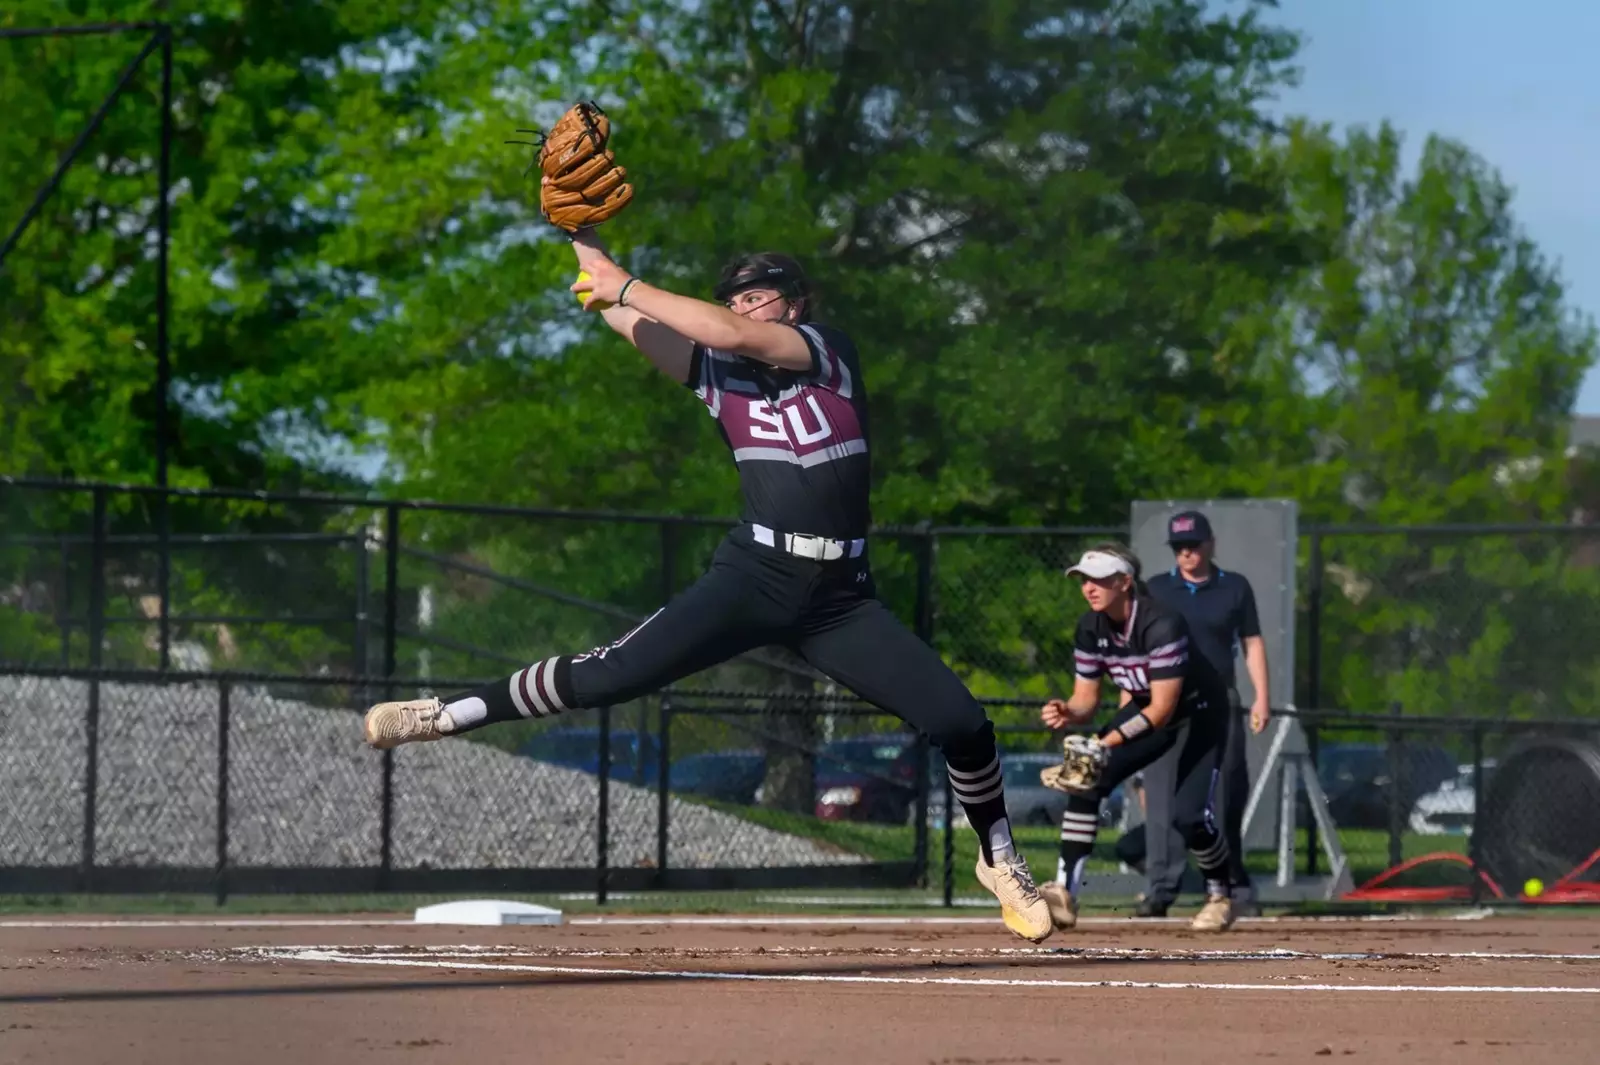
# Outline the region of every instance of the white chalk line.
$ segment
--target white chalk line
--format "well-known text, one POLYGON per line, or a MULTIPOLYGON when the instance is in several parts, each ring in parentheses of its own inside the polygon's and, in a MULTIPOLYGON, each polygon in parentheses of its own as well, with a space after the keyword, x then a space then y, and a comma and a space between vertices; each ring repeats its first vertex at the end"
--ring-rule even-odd
POLYGON ((1166 962, 1213 961, 1400 961, 1427 960, 1554 961, 1600 962, 1600 953, 1546 953, 1493 951, 1429 952, 1311 952, 1280 948, 1213 949, 1097 947, 996 947, 990 948, 777 946, 773 947, 667 947, 638 950, 550 946, 532 950, 481 944, 432 945, 420 944, 379 944, 347 945, 306 944, 185 952, 186 956, 269 957, 296 951, 328 952, 351 957, 378 957, 398 959, 427 959, 443 957, 549 958, 604 958, 691 957, 712 959, 901 957, 919 959, 968 958, 1028 958, 1040 960, 1109 959, 1166 962))
POLYGON ((395 919, 361 920, 337 919, 304 920, 288 919, 199 919, 187 920, 176 919, 172 920, 56 920, 0 921, 0 928, 79 929, 178 928, 280 928, 413 926, 415 921, 395 919))
POLYGON ((304 950, 280 954, 281 960, 552 975, 617 976, 656 979, 791 983, 938 986, 1138 989, 1261 992, 1305 991, 1407 994, 1600 994, 1600 987, 1586 988, 1555 986, 1473 985, 1254 983, 1231 983, 1109 980, 1015 979, 959 976, 913 977, 807 973, 801 974, 585 967, 443 960, 396 959, 347 955, 331 951, 304 950))

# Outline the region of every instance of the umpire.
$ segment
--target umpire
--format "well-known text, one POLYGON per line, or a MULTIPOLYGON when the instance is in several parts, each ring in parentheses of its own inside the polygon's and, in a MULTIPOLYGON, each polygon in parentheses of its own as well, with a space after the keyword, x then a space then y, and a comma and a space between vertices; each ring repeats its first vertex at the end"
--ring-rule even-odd
MULTIPOLYGON (((1201 511, 1185 511, 1169 518, 1166 536, 1176 562, 1169 572, 1153 575, 1147 582, 1150 595, 1183 615, 1189 626, 1192 651, 1205 657, 1227 685, 1230 707, 1221 771, 1223 827, 1230 848, 1234 911, 1237 916, 1260 915, 1254 887, 1244 866, 1242 818, 1249 791, 1245 722, 1236 681, 1236 657, 1242 651, 1254 696, 1247 720, 1252 733, 1264 731, 1270 715, 1268 667, 1253 588, 1242 574, 1222 569, 1214 563, 1215 541, 1209 521, 1201 511)), ((1141 916, 1163 916, 1177 897, 1188 857, 1183 841, 1172 824, 1171 812, 1176 763, 1169 755, 1152 764, 1145 772, 1147 803, 1147 890, 1138 911, 1141 916)))

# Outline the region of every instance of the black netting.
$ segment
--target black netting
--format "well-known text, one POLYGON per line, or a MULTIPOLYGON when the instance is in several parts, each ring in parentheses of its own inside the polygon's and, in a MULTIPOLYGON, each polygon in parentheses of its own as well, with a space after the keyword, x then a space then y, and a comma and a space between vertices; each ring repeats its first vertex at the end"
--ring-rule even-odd
POLYGON ((1600 746, 1593 741, 1551 737, 1524 741, 1506 756, 1486 790, 1478 850, 1484 869, 1508 892, 1520 891, 1527 880, 1535 878, 1550 886, 1583 867, 1600 849, 1600 746))

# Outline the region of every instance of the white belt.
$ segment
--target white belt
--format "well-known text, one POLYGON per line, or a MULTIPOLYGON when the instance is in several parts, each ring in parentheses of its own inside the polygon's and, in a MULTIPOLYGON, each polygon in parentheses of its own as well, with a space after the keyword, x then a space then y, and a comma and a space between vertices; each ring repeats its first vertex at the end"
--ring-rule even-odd
POLYGON ((820 561, 834 560, 846 557, 857 558, 863 554, 867 543, 866 539, 839 540, 806 534, 781 533, 759 524, 752 524, 755 542, 770 547, 779 547, 781 537, 781 549, 794 556, 820 561))

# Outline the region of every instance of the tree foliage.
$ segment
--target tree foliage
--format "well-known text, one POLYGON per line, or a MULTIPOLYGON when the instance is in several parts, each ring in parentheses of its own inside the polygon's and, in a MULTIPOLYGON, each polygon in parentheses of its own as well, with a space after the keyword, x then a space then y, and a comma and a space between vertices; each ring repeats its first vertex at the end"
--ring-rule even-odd
MULTIPOLYGON (((1595 358, 1594 328, 1568 306, 1558 274, 1516 224, 1510 188, 1467 145, 1430 137, 1413 166, 1393 129, 1339 131, 1269 118, 1270 98, 1292 78, 1297 39, 1274 24, 1271 2, 1214 5, 1195 0, 699 0, 384 0, 336 5, 303 0, 15 0, 1 17, 13 25, 166 17, 176 24, 173 283, 174 481, 281 489, 355 484, 340 455, 372 448, 385 459, 378 489, 450 500, 732 515, 737 481, 713 427, 691 396, 650 369, 571 299, 572 256, 536 212, 527 150, 504 143, 584 96, 607 107, 639 197, 604 235, 629 268, 671 289, 704 296, 719 264, 743 249, 783 248, 811 267, 826 315, 851 331, 863 352, 874 421, 874 505, 881 523, 1122 523, 1129 499, 1187 495, 1294 496, 1306 521, 1562 521, 1574 493, 1562 450, 1578 383, 1595 358)), ((155 62, 147 62, 0 277, 0 467, 15 472, 148 481, 153 470, 155 62)), ((1344 542, 1335 560, 1367 594, 1329 598, 1340 699, 1364 704, 1419 691, 1447 671, 1463 686, 1524 684, 1551 664, 1525 658, 1498 634, 1537 625, 1535 601, 1591 594, 1579 566, 1486 543, 1452 549, 1344 542)), ((607 633, 620 619, 487 585, 460 566, 491 570, 630 612, 644 611, 706 561, 712 534, 687 532, 667 579, 652 528, 407 513, 406 617, 430 588, 436 625, 509 657, 607 633)), ((983 538, 948 546, 939 557, 941 650, 991 694, 1051 686, 1075 600, 1055 574, 1063 544, 983 538)), ((0 43, 0 184, 17 214, 139 45, 134 37, 0 43)), ((359 529, 371 515, 255 510, 226 518, 255 530, 359 529)), ((907 617, 916 585, 914 552, 886 539, 875 563, 886 598, 907 617)), ((228 585, 215 610, 259 598, 267 569, 228 585)), ((485 671, 493 660, 439 650, 446 664, 485 671)), ((342 590, 356 579, 342 562, 316 578, 342 590)), ((223 520, 194 511, 195 532, 223 520)))

